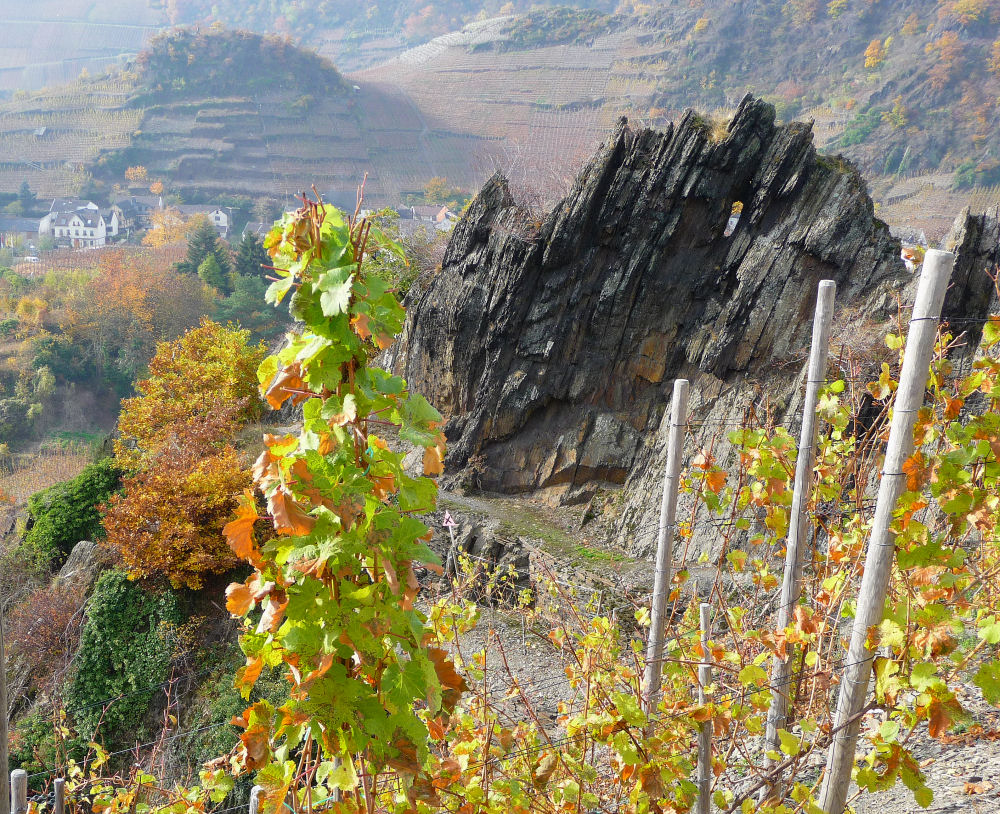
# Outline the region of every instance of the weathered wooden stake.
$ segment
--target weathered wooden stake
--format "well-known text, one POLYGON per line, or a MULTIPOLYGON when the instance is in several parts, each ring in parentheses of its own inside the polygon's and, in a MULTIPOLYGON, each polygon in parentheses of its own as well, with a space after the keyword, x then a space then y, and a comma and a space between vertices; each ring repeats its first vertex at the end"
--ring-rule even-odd
POLYGON ((10 814, 11 789, 7 772, 7 768, 9 764, 9 732, 5 638, 2 614, 0 612, 0 767, 0 814, 10 814))
POLYGON ((648 716, 652 716, 656 708, 660 693, 668 598, 671 591, 671 578, 673 537, 685 427, 687 419, 689 384, 688 380, 678 379, 674 384, 668 440, 668 452, 664 478, 659 523, 650 632, 647 647, 642 694, 648 716))
MULTIPOLYGON (((708 720, 699 724, 697 778, 699 791, 696 812, 700 814, 709 814, 711 806, 711 795, 712 763, 711 759, 713 726, 712 721, 708 720)), ((709 647, 709 635, 711 606, 707 603, 700 603, 701 644, 703 653, 703 660, 699 667, 699 685, 698 696, 699 704, 706 704, 706 694, 705 689, 712 681, 711 657, 709 647)))
POLYGON ((27 772, 21 768, 10 772, 10 797, 9 801, 11 814, 24 814, 27 810, 27 772))
MULTIPOLYGON (((818 423, 816 410, 820 388, 825 381, 836 284, 830 280, 824 280, 819 283, 814 319, 811 349, 808 367, 803 414, 795 473, 793 498, 789 519, 789 527, 782 587, 774 629, 780 631, 787 627, 801 595, 805 555, 809 531, 808 513, 804 511, 809 499, 815 460, 818 423)), ((790 676, 793 653, 789 653, 785 659, 775 656, 772 669, 772 699, 768 714, 765 744, 766 750, 777 750, 779 746, 778 730, 788 726, 790 676)), ((774 765, 772 760, 766 759, 766 766, 774 765)), ((762 797, 766 797, 768 792, 766 787, 762 792, 762 797)))
POLYGON ((249 814, 259 814, 261 795, 262 797, 264 791, 263 787, 259 785, 255 785, 251 790, 249 804, 249 814))
POLYGON ((893 408, 893 415, 861 585, 833 728, 834 733, 821 794, 821 809, 828 814, 842 814, 844 810, 861 722, 861 714, 867 695, 871 676, 873 654, 865 646, 869 630, 881 622, 895 546, 895 537, 890 528, 896 504, 905 484, 903 465, 913 452, 913 427, 924 398, 928 374, 943 302, 954 264, 955 254, 929 249, 925 258, 908 331, 900 380, 893 408))
POLYGON ((54 803, 53 810, 54 814, 64 814, 65 810, 65 780, 61 778, 54 779, 54 803))

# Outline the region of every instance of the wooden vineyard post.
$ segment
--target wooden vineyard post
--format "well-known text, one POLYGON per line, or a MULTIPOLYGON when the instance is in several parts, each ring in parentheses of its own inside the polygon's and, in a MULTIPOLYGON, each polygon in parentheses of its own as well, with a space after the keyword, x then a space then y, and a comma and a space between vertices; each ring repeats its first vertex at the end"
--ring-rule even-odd
POLYGON ((6 661, 5 644, 5 636, 2 615, 0 613, 0 764, 3 768, 0 779, 0 814, 13 814, 10 808, 11 796, 11 789, 7 772, 7 768, 9 764, 9 732, 6 661))
MULTIPOLYGON (((698 793, 697 814, 709 814, 711 802, 712 763, 711 759, 713 726, 712 719, 699 723, 697 775, 698 793)), ((709 646, 710 615, 711 607, 709 603, 701 603, 699 607, 702 655, 702 662, 699 666, 699 678, 698 701, 701 706, 707 702, 705 688, 712 682, 712 671, 709 646)))
POLYGON ((256 784, 251 790, 249 802, 249 814, 259 814, 260 806, 260 800, 264 790, 262 786, 256 784))
POLYGON ((9 801, 10 809, 10 814, 24 814, 27 810, 27 772, 21 768, 10 772, 10 797, 9 801))
POLYGON ((647 647, 642 692, 646 711, 651 723, 659 698, 662 674, 662 662, 665 638, 668 598, 671 591, 673 538, 685 426, 687 419, 689 384, 688 380, 678 379, 674 383, 668 441, 668 451, 664 479, 659 522, 650 631, 647 647))
POLYGON ((54 795, 53 814, 65 814, 65 780, 61 778, 54 779, 54 795))
POLYGON ((904 464, 913 452, 913 430, 918 411, 923 402, 940 314, 955 260, 954 254, 930 249, 926 255, 909 326, 899 384, 893 407, 893 415, 857 606, 832 732, 832 740, 821 795, 821 809, 828 814, 842 814, 845 807, 864 706, 871 678, 873 653, 865 646, 869 630, 881 622, 895 548, 895 537, 890 528, 896 503, 905 486, 904 464))
MULTIPOLYGON (((803 414, 795 473, 793 498, 789 519, 789 527, 782 587, 774 630, 783 631, 791 621, 794 607, 798 603, 801 593, 809 526, 808 515, 805 509, 808 504, 815 461, 818 426, 817 409, 819 390, 826 377, 829 340, 832 321, 836 284, 829 279, 819 282, 807 376, 803 414)), ((785 659, 775 656, 772 669, 772 697, 767 719, 765 750, 777 751, 779 747, 778 730, 788 726, 790 675, 793 654, 789 652, 785 659)), ((762 793, 762 799, 766 798, 768 790, 766 786, 762 793)), ((773 760, 766 759, 766 766, 773 765, 773 760)))

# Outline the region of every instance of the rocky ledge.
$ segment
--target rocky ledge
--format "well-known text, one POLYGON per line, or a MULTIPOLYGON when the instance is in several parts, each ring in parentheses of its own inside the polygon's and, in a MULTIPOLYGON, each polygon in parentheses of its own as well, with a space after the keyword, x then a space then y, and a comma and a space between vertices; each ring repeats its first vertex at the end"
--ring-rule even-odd
MULTIPOLYGON (((474 472, 478 487, 510 493, 536 492, 556 501, 585 500, 602 484, 626 485, 616 518, 618 536, 641 554, 654 537, 665 420, 673 378, 692 380, 692 419, 697 427, 723 427, 751 410, 770 410, 780 418, 796 406, 818 281, 836 280, 838 323, 847 332, 897 313, 897 293, 911 279, 899 259, 900 245, 876 217, 862 178, 846 160, 817 155, 808 124, 776 125, 773 107, 748 95, 719 139, 710 124, 691 111, 666 131, 632 130, 624 120, 579 176, 571 193, 541 220, 516 205, 502 176, 489 180, 455 230, 438 275, 410 306, 404 342, 395 366, 447 416, 448 468, 474 472)), ((726 455, 724 438, 716 456, 726 455)))

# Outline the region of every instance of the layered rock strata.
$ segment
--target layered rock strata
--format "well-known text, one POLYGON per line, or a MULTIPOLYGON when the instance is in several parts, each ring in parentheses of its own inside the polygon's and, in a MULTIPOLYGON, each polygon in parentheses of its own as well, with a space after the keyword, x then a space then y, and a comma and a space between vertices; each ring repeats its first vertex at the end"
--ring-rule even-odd
POLYGON ((516 205, 502 176, 491 178, 454 231, 439 274, 411 305, 399 370, 448 417, 449 469, 472 467, 482 488, 506 492, 538 492, 557 500, 586 499, 600 483, 626 486, 615 524, 621 539, 639 554, 653 541, 670 393, 674 377, 692 380, 693 445, 717 435, 716 456, 726 456, 725 428, 751 411, 771 411, 780 418, 794 413, 809 339, 815 291, 821 278, 837 281, 838 328, 849 333, 897 312, 897 293, 910 278, 899 258, 899 244, 875 215, 862 178, 847 162, 816 155, 809 124, 776 125, 772 106, 747 96, 722 134, 691 111, 666 131, 632 130, 623 120, 579 176, 571 193, 541 220, 516 205))

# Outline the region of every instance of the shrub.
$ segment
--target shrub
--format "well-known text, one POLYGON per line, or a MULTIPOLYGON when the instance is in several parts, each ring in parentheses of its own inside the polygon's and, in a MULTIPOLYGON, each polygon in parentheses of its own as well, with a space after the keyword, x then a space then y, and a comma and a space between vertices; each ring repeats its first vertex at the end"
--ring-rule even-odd
POLYGON ((134 741, 144 731, 143 720, 159 690, 154 685, 167 679, 173 654, 172 631, 183 619, 177 595, 170 590, 155 595, 129 579, 123 570, 114 569, 101 574, 91 597, 76 659, 77 669, 68 687, 67 706, 81 735, 91 740, 98 736, 109 747, 134 741))
POLYGON ((24 540, 25 546, 50 560, 67 556, 75 544, 85 539, 92 539, 104 536, 98 505, 105 503, 120 486, 121 473, 113 459, 107 458, 87 466, 77 477, 30 496, 28 501, 29 527, 24 540))

